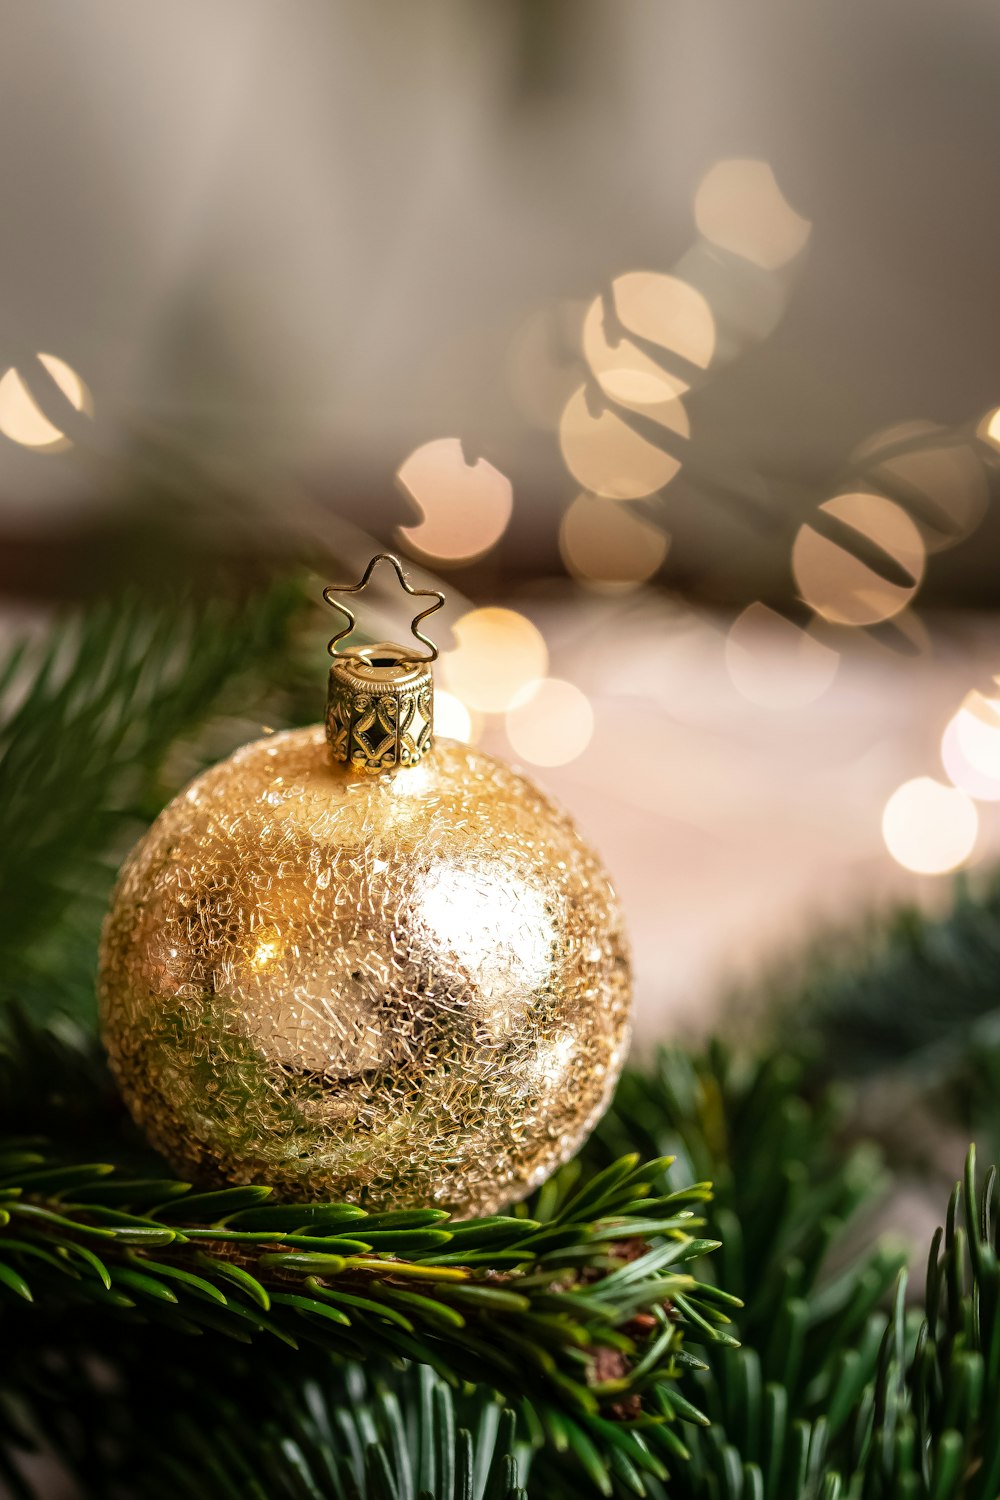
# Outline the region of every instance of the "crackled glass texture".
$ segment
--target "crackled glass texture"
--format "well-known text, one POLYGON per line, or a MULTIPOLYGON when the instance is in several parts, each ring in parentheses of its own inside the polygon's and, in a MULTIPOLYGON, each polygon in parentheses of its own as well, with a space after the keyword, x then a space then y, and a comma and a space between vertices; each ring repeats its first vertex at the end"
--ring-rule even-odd
POLYGON ((522 775, 478 750, 440 738, 421 764, 366 777, 331 763, 322 728, 281 733, 249 745, 201 776, 162 812, 124 867, 103 934, 100 987, 105 1042, 125 1099, 140 1126, 180 1172, 204 1183, 268 1183, 286 1199, 348 1199, 372 1207, 438 1205, 463 1214, 493 1213, 538 1184, 579 1146, 607 1103, 628 1043, 630 979, 621 919, 607 875, 568 817, 522 775))

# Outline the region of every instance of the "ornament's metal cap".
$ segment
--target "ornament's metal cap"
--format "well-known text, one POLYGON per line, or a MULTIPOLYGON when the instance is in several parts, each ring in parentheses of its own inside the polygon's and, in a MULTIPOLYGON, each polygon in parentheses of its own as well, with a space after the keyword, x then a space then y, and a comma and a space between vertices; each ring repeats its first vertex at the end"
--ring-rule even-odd
POLYGON ((350 650, 336 657, 330 669, 326 721, 327 736, 333 758, 365 773, 416 764, 432 746, 433 682, 430 664, 404 648, 386 642, 372 646, 350 650))
POLYGON ((358 584, 325 587, 324 598, 345 616, 346 626, 328 643, 333 662, 330 670, 325 728, 333 759, 365 774, 417 764, 433 745, 433 681, 431 664, 438 654, 437 647, 417 628, 426 617, 442 607, 445 596, 434 590, 416 590, 408 581, 396 556, 380 553, 370 561, 358 584), (332 595, 362 591, 379 560, 391 563, 404 590, 413 597, 430 597, 436 601, 415 616, 411 627, 414 637, 429 649, 426 657, 409 647, 388 643, 337 650, 338 644, 354 630, 355 613, 332 595))

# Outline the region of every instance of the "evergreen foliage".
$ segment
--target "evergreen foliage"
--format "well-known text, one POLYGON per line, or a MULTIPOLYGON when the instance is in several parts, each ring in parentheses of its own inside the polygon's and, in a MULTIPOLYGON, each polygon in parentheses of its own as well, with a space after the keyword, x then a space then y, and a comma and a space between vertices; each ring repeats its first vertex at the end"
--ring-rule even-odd
POLYGON ((177 740, 203 724, 241 673, 266 671, 284 647, 301 593, 295 585, 278 585, 250 610, 226 599, 199 606, 188 603, 151 609, 134 597, 103 603, 85 615, 61 622, 44 637, 26 635, 10 649, 0 668, 0 992, 17 996, 39 1011, 69 1004, 85 1014, 91 1008, 95 938, 125 834, 139 832, 174 789, 161 782, 162 763, 177 740))
POLYGON ((463 1224, 432 1210, 373 1215, 344 1204, 281 1206, 258 1187, 203 1193, 174 1180, 134 1132, 117 1099, 95 1038, 89 996, 96 930, 119 848, 173 790, 165 755, 227 701, 235 674, 253 669, 263 697, 286 655, 297 594, 279 589, 252 609, 150 613, 136 605, 102 612, 10 657, 0 693, 0 832, 11 855, 0 876, 0 951, 6 1004, 0 1022, 0 1488, 23 1500, 48 1496, 40 1452, 92 1500, 249 1496, 261 1500, 506 1500, 598 1494, 696 1500, 997 1500, 1000 1495, 1000 1274, 996 1170, 978 1185, 973 1154, 930 1250, 924 1298, 908 1297, 904 1249, 871 1241, 865 1218, 889 1176, 823 1079, 894 1063, 896 1045, 925 1075, 955 1083, 971 1051, 990 1052, 992 977, 1000 947, 995 885, 961 892, 954 912, 936 924, 909 915, 841 957, 808 967, 795 1002, 827 1038, 821 1068, 812 1024, 783 1028, 790 1045, 771 1055, 673 1049, 623 1079, 613 1106, 576 1162, 510 1213, 463 1224), (849 1058, 828 1040, 846 1024, 859 1044, 849 1058))
POLYGON ((813 1080, 851 1079, 883 1085, 887 1080, 907 1084, 965 1130, 988 1131, 995 1150, 1000 1144, 993 1113, 1000 1077, 1000 881, 995 874, 977 880, 957 879, 950 909, 935 918, 907 905, 870 921, 862 932, 832 933, 814 946, 798 973, 774 980, 768 1000, 775 1034, 808 1057, 813 1080))

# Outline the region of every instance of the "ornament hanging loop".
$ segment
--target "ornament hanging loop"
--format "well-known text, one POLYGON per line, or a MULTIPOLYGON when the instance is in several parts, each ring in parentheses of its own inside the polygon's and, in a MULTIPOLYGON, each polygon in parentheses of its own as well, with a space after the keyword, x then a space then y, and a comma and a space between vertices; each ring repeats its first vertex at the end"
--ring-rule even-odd
POLYGON ((436 661, 439 653, 437 645, 418 629, 422 621, 443 607, 445 600, 444 594, 433 589, 415 589, 405 575, 399 558, 393 554, 379 553, 371 558, 359 582, 352 585, 327 585, 323 591, 324 600, 345 617, 346 623, 342 629, 333 636, 328 644, 328 651, 331 656, 336 656, 338 643, 347 638, 355 629, 356 619, 354 611, 334 596, 341 594, 355 594, 363 591, 368 584, 374 569, 379 562, 388 562, 395 571, 400 584, 407 594, 415 598, 432 598, 435 602, 417 614, 411 622, 411 631, 416 640, 428 648, 429 655, 413 659, 428 662, 436 661))
POLYGON ((323 598, 344 616, 346 624, 327 644, 332 660, 327 698, 326 733, 333 760, 365 775, 417 764, 433 745, 433 684, 431 664, 438 656, 438 647, 418 628, 424 619, 444 606, 444 595, 436 590, 414 588, 405 575, 398 557, 382 552, 371 559, 358 583, 351 585, 330 585, 323 589, 323 598), (366 586, 377 563, 384 561, 392 565, 403 590, 413 598, 431 598, 434 602, 413 617, 411 633, 429 652, 424 656, 409 646, 385 643, 336 649, 353 631, 357 620, 352 609, 335 596, 360 593, 366 586))

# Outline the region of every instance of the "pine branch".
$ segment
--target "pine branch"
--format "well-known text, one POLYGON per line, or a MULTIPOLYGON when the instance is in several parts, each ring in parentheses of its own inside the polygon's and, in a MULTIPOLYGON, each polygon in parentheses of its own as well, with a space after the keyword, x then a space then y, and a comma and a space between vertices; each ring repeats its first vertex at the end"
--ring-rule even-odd
POLYGON ((151 1341, 147 1332, 122 1323, 102 1352, 104 1376, 100 1390, 65 1350, 27 1371, 16 1399, 0 1388, 0 1476, 5 1450, 19 1500, 45 1500, 25 1480, 32 1451, 58 1457, 61 1470, 81 1494, 99 1500, 185 1496, 185 1500, 418 1500, 522 1500, 531 1454, 515 1434, 515 1415, 485 1389, 456 1393, 425 1367, 409 1366, 402 1375, 372 1374, 355 1363, 339 1368, 299 1354, 262 1362, 224 1339, 211 1343, 208 1363, 190 1358, 191 1340, 166 1333, 151 1341), (141 1378, 142 1402, 137 1412, 135 1378, 141 1378))
POLYGON ((872 1440, 843 1491, 862 1473, 869 1492, 876 1495, 925 1494, 936 1500, 996 1500, 1000 1487, 1000 1223, 997 1167, 991 1167, 980 1191, 977 1182, 975 1150, 970 1147, 963 1182, 955 1184, 944 1227, 934 1237, 928 1262, 923 1321, 913 1330, 905 1316, 905 1278, 900 1278, 894 1309, 883 1334, 872 1404, 872 1440))
MULTIPOLYGON (((832 1098, 811 1102, 803 1092, 804 1067, 786 1054, 755 1062, 737 1059, 717 1044, 695 1058, 677 1050, 662 1051, 651 1074, 628 1073, 590 1148, 603 1161, 629 1139, 641 1151, 673 1151, 681 1173, 713 1176, 714 1200, 706 1205, 707 1232, 723 1242, 710 1270, 746 1303, 737 1319, 740 1350, 705 1349, 705 1369, 694 1374, 692 1397, 711 1419, 711 1426, 690 1433, 691 1462, 671 1470, 670 1500, 734 1500, 761 1495, 783 1500, 815 1495, 804 1477, 816 1445, 855 1416, 846 1393, 873 1380, 882 1324, 880 1310, 904 1259, 888 1246, 855 1251, 838 1276, 829 1271, 849 1224, 885 1183, 875 1155, 867 1146, 845 1151, 838 1137, 838 1111, 832 1098)), ((666 1494, 653 1484, 646 1487, 650 1495, 666 1494)))
POLYGON ((813 945, 803 963, 773 977, 764 989, 772 1029, 783 1049, 790 1047, 809 1058, 812 1079, 882 1080, 901 1077, 912 1082, 925 1099, 932 1090, 965 1129, 994 1128, 992 1106, 1000 1079, 1000 1003, 996 978, 1000 970, 1000 877, 994 875, 983 880, 957 879, 951 909, 936 918, 906 906, 844 933, 832 933, 813 945))
POLYGON ((724 1330, 733 1299, 690 1275, 691 1264, 715 1245, 690 1234, 699 1224, 692 1211, 707 1197, 704 1185, 663 1192, 664 1161, 641 1164, 633 1155, 588 1178, 572 1166, 547 1184, 533 1205, 510 1216, 457 1223, 437 1209, 373 1215, 347 1204, 270 1205, 266 1187, 197 1194, 173 1180, 129 1181, 107 1166, 66 1163, 7 1142, 0 1161, 0 1296, 37 1300, 70 1341, 74 1308, 138 1316, 179 1332, 199 1331, 247 1342, 264 1335, 292 1348, 308 1343, 346 1359, 383 1358, 424 1363, 452 1385, 478 1381, 521 1401, 537 1429, 576 1454, 596 1477, 611 1437, 640 1471, 664 1472, 662 1453, 684 1452, 666 1423, 704 1420, 676 1387, 677 1371, 694 1360, 680 1344, 733 1340, 724 1330), (638 1430, 652 1420, 648 1440, 638 1430))
MULTIPOLYGON (((841 1149, 836 1109, 803 1096, 802 1069, 785 1057, 740 1064, 716 1047, 700 1058, 664 1053, 652 1075, 627 1074, 612 1111, 591 1143, 576 1186, 564 1178, 516 1215, 471 1226, 360 1215, 323 1223, 328 1207, 293 1208, 201 1195, 182 1192, 151 1207, 162 1185, 120 1186, 139 1223, 120 1220, 116 1174, 30 1181, 40 1164, 20 1165, 20 1197, 3 1200, 11 1221, 1 1232, 62 1260, 88 1248, 106 1263, 114 1291, 133 1302, 108 1319, 103 1280, 95 1302, 57 1266, 28 1253, 3 1253, 2 1263, 39 1292, 31 1307, 8 1284, 1 1328, 9 1346, 31 1351, 12 1379, 21 1404, 54 1360, 73 1366, 74 1412, 101 1396, 93 1444, 60 1436, 59 1402, 35 1403, 37 1427, 66 1451, 87 1495, 253 1493, 252 1474, 266 1495, 350 1496, 410 1494, 400 1476, 400 1427, 385 1415, 398 1402, 410 1447, 441 1443, 453 1425, 428 1410, 420 1382, 438 1383, 426 1354, 450 1377, 497 1381, 496 1364, 466 1363, 465 1332, 518 1361, 518 1381, 505 1385, 520 1439, 504 1439, 505 1482, 551 1500, 597 1493, 697 1500, 895 1500, 996 1500, 1000 1343, 996 1172, 976 1202, 971 1164, 963 1230, 957 1193, 931 1257, 925 1333, 905 1310, 901 1280, 889 1315, 882 1308, 901 1258, 883 1248, 853 1254, 833 1276, 827 1267, 846 1225, 882 1181, 870 1151, 841 1149), (663 1191, 639 1196, 632 1165, 595 1180, 592 1170, 614 1161, 624 1139, 645 1152, 678 1151, 673 1171, 689 1179, 710 1166, 721 1184, 714 1203, 694 1191, 711 1235, 727 1232, 714 1271, 747 1291, 740 1350, 709 1338, 693 1362, 688 1353, 699 1317, 720 1313, 703 1288, 672 1288, 670 1315, 687 1319, 685 1343, 641 1390, 641 1416, 623 1410, 623 1391, 602 1380, 592 1321, 615 1275, 642 1265, 621 1253, 640 1216, 653 1249, 692 1229, 690 1218, 660 1234, 678 1210, 663 1191), (405 1328, 344 1302, 350 1325, 312 1326, 321 1317, 273 1294, 305 1295, 309 1276, 322 1286, 402 1311, 425 1348, 415 1361, 405 1328), (128 1393, 140 1376, 155 1411, 108 1406, 107 1377, 99 1394, 80 1350, 99 1347, 128 1393), (560 1386, 557 1398, 531 1362, 532 1350, 553 1353, 560 1374, 581 1355, 585 1410, 560 1386), (192 1272, 249 1313, 238 1343, 222 1336, 222 1304, 157 1266, 192 1272), (327 1351, 351 1354, 358 1339, 373 1369, 388 1355, 396 1369, 365 1379, 351 1362, 334 1374, 327 1351), (430 1271, 415 1295, 465 1318, 465 1329, 433 1328, 429 1308, 397 1300, 430 1271), (588 1331, 583 1345, 542 1339, 539 1321, 565 1315, 588 1331), (524 1296, 529 1309, 476 1310, 476 1289, 524 1296), (665 1395, 676 1418, 708 1417, 711 1424, 652 1422, 665 1395), (162 1320, 162 1312, 205 1330, 198 1345, 162 1320), (271 1305, 254 1304, 240 1272, 252 1277, 271 1305), (437 1280, 459 1254, 466 1280, 437 1280), (109 1484, 108 1448, 122 1453, 115 1487, 109 1484), (309 1254, 337 1255, 338 1265, 295 1262, 309 1254), (303 1215, 302 1219, 261 1225, 255 1215, 303 1215), (132 1240, 143 1232, 172 1237, 166 1245, 132 1240), (390 1247, 377 1235, 425 1236, 390 1247), (17 1202, 43 1210, 19 1222, 17 1202), (257 1348, 260 1336, 276 1339, 274 1355, 257 1348), (224 1241, 227 1228, 252 1238, 224 1241)), ((661 1301, 618 1301, 618 1325, 640 1360, 659 1332, 645 1328, 661 1301)), ((454 1395, 459 1427, 499 1421, 494 1398, 484 1391, 454 1395)), ((648 1278, 658 1283, 677 1272, 670 1265, 648 1278)))
MULTIPOLYGON (((251 605, 220 602, 153 610, 136 600, 106 602, 79 619, 59 622, 43 640, 18 643, 0 669, 0 845, 5 850, 0 872, 0 970, 3 990, 37 1007, 50 1009, 67 973, 91 975, 96 931, 114 872, 109 852, 127 829, 140 827, 163 801, 158 772, 170 747, 218 705, 224 689, 238 673, 269 663, 287 638, 289 621, 302 599, 296 587, 282 584, 251 605)), ((90 986, 77 986, 77 999, 89 1000, 90 986)))

